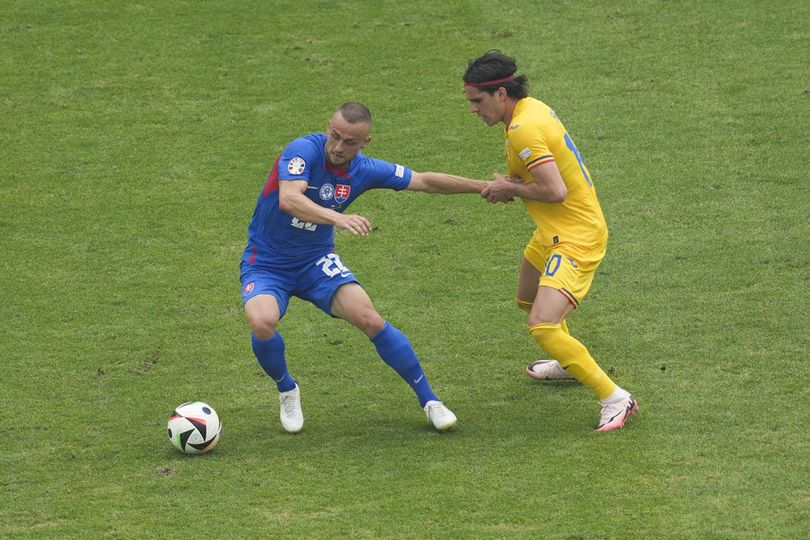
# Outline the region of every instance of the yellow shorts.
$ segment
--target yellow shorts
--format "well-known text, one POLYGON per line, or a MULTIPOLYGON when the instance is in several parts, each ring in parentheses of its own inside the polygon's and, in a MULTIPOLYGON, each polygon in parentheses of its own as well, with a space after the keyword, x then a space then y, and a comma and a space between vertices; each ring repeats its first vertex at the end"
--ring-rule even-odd
POLYGON ((568 244, 548 247, 541 245, 533 236, 524 251, 523 255, 541 274, 538 285, 551 287, 560 291, 575 308, 583 300, 590 288, 597 269, 606 252, 606 241, 590 249, 568 244))

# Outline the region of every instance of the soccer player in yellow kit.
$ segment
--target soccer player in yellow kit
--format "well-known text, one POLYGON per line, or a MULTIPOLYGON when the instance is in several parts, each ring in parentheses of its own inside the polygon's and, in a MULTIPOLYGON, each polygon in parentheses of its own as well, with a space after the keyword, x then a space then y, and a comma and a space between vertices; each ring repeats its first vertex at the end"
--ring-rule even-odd
POLYGON ((495 49, 469 62, 463 78, 470 111, 479 115, 489 127, 503 122, 505 129, 505 148, 508 167, 508 175, 498 175, 480 194, 491 203, 506 202, 516 197, 520 198, 537 227, 523 254, 516 297, 518 305, 529 312, 528 329, 534 339, 554 360, 538 360, 526 366, 527 375, 537 380, 575 379, 594 390, 602 405, 597 431, 609 431, 623 427, 626 420, 637 411, 637 403, 631 394, 614 383, 593 359, 585 346, 569 334, 565 319, 587 294, 598 266, 605 254, 608 232, 590 175, 573 141, 552 109, 542 102, 528 96, 526 76, 518 75, 515 60, 495 49))

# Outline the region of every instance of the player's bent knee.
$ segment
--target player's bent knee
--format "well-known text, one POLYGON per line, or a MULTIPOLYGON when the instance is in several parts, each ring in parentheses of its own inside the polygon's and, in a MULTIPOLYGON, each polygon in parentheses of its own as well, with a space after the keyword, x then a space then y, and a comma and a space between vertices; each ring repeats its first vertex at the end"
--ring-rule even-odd
POLYGON ((273 337, 275 333, 275 326, 256 326, 251 328, 252 332, 258 339, 263 341, 269 339, 273 337))
POLYGON ((263 340, 270 339, 275 334, 277 322, 270 318, 259 316, 254 317, 248 317, 248 323, 252 332, 258 339, 263 340))
POLYGON ((370 310, 363 313, 354 320, 353 324, 365 334, 370 337, 375 335, 384 328, 385 323, 384 319, 374 310, 370 310))
MULTIPOLYGON (((550 325, 561 324, 562 320, 559 314, 549 311, 548 309, 535 309, 533 313, 530 310, 527 322, 530 328, 536 325, 550 325)), ((541 308, 544 306, 540 305, 541 308)))
POLYGON ((560 324, 560 321, 552 320, 549 318, 535 315, 534 317, 530 315, 528 319, 528 327, 531 328, 537 325, 549 325, 560 324))

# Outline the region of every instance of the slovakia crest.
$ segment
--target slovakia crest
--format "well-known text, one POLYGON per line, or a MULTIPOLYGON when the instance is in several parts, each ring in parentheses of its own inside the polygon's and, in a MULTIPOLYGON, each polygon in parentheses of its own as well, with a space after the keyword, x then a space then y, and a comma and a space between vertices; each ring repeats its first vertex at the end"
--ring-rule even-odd
POLYGON ((327 184, 323 184, 319 190, 319 195, 322 200, 326 201, 332 199, 335 193, 335 189, 333 185, 329 183, 325 183, 327 184))
POLYGON ((338 184, 335 188, 335 199, 337 203, 341 204, 345 202, 349 198, 351 190, 351 186, 346 184, 338 184))
POLYGON ((254 281, 250 283, 246 284, 243 289, 243 294, 246 295, 250 294, 254 289, 254 281))
POLYGON ((289 173, 294 175, 298 175, 302 174, 306 166, 306 163, 303 158, 299 157, 294 157, 288 164, 287 168, 289 173))

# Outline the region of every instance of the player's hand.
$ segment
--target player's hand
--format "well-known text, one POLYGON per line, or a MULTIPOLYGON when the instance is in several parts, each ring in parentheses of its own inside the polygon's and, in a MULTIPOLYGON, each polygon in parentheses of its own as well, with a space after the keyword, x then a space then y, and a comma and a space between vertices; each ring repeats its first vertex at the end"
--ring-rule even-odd
POLYGON ((371 229, 371 225, 368 219, 359 215, 349 215, 341 214, 339 220, 335 224, 336 227, 346 230, 354 235, 367 236, 371 229))
POLYGON ((512 183, 509 178, 501 174, 494 174, 494 180, 488 183, 484 188, 481 193, 482 198, 486 199, 489 203, 505 202, 509 202, 513 201, 512 188, 512 183))

